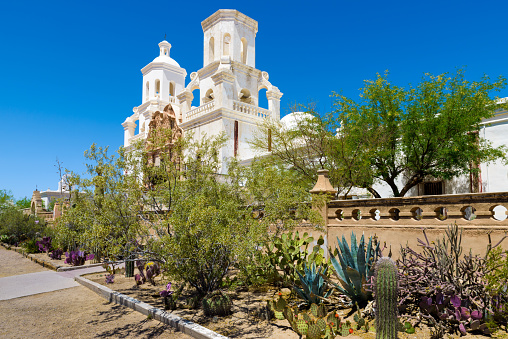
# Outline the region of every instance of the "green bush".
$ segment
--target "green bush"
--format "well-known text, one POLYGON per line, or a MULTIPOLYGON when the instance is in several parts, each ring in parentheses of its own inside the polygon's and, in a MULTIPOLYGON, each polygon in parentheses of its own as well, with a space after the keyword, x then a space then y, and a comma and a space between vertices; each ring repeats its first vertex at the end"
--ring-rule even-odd
POLYGON ((46 225, 44 221, 39 219, 36 217, 23 214, 23 212, 14 207, 10 207, 2 210, 0 214, 0 234, 8 236, 8 244, 14 244, 19 243, 29 239, 35 239, 36 237, 44 235, 46 229, 46 225))
POLYGON ((494 331, 502 325, 507 326, 508 324, 508 251, 503 251, 499 246, 490 251, 486 261, 487 271, 488 272, 485 277, 487 283, 486 288, 491 296, 492 300, 489 320, 488 321, 489 329, 494 331))

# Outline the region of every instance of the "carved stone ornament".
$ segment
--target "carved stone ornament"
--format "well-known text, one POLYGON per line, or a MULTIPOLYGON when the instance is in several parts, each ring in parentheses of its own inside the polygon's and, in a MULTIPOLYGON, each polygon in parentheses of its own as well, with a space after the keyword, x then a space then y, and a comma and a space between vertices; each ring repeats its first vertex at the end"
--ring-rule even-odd
POLYGON ((182 136, 182 129, 178 125, 176 119, 176 115, 170 103, 164 108, 163 112, 157 111, 154 114, 149 124, 149 131, 147 139, 147 148, 151 147, 155 143, 157 144, 156 147, 160 147, 172 145, 176 140, 182 136))

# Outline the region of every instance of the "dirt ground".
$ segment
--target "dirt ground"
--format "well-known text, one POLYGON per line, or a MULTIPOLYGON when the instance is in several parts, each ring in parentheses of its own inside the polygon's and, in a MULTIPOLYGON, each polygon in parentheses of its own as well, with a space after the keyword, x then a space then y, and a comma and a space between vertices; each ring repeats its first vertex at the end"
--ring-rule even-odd
MULTIPOLYGON (((185 302, 186 297, 185 290, 179 300, 180 308, 170 312, 183 318, 194 322, 231 338, 269 338, 274 339, 282 338, 295 339, 300 337, 289 327, 288 321, 273 319, 269 321, 262 319, 260 315, 267 299, 272 298, 277 291, 264 289, 264 290, 253 290, 246 292, 226 291, 233 301, 233 314, 227 317, 219 318, 206 318, 201 310, 186 309, 185 302)), ((164 309, 163 299, 158 294, 164 287, 167 282, 158 277, 156 279, 156 287, 146 283, 140 286, 136 286, 134 278, 125 278, 123 271, 115 273, 114 284, 105 284, 105 277, 107 273, 91 274, 84 277, 161 309, 164 309)), ((430 329, 424 326, 416 327, 416 334, 399 333, 399 339, 419 339, 430 338, 430 329)), ((368 339, 376 339, 376 332, 367 332, 356 331, 346 338, 355 339, 361 338, 368 339)), ((457 335, 452 336, 446 335, 445 338, 482 339, 489 338, 481 335, 468 334, 461 337, 457 335)), ((503 331, 492 337, 499 338, 508 338, 507 333, 503 331)), ((339 310, 342 320, 349 310, 339 310)), ((349 316, 348 320, 353 321, 353 316, 349 316)))
POLYGON ((16 252, 11 250, 7 250, 2 246, 0 246, 0 278, 11 276, 46 271, 47 269, 36 263, 31 261, 20 254, 16 252))
MULTIPOLYGON (((150 320, 145 316, 126 307, 110 303, 85 287, 80 286, 62 290, 8 300, 0 301, 0 337, 7 338, 150 338, 186 339, 190 337, 154 320, 150 320)), ((9 251, 0 246, 0 277, 44 271, 48 270, 25 258, 20 254, 13 251, 9 251)))
MULTIPOLYGON (((290 329, 286 321, 267 322, 259 317, 259 310, 266 302, 267 291, 261 291, 259 292, 241 292, 237 293, 231 292, 230 296, 233 298, 233 315, 224 318, 218 317, 212 318, 204 316, 202 310, 198 309, 194 310, 192 309, 180 308, 171 312, 176 315, 185 319, 192 321, 223 335, 232 338, 281 338, 296 339, 300 337, 290 329)), ((115 274, 114 284, 105 284, 105 277, 107 273, 91 274, 83 277, 104 285, 114 290, 143 301, 151 305, 160 309, 164 309, 163 299, 159 296, 159 292, 164 289, 166 282, 163 282, 159 276, 156 279, 157 286, 153 286, 147 283, 137 287, 134 278, 126 278, 122 272, 115 274)), ((180 300, 180 305, 185 305, 186 292, 184 291, 180 300)))
MULTIPOLYGON (((162 338, 181 339, 190 337, 158 322, 122 306, 108 303, 102 298, 84 287, 80 286, 63 290, 9 300, 0 302, 0 337, 11 338, 47 338, 52 337, 71 338, 162 338)), ((222 318, 209 318, 204 316, 201 310, 193 310, 181 307, 172 313, 202 325, 217 332, 232 338, 280 338, 295 339, 300 337, 289 326, 286 320, 263 320, 260 315, 267 299, 273 296, 278 291, 265 289, 246 291, 227 291, 233 300, 233 315, 222 318)), ((117 273, 113 284, 105 284, 105 273, 89 275, 85 277, 112 289, 148 303, 160 309, 164 309, 163 301, 158 294, 167 283, 159 278, 155 287, 147 284, 137 287, 133 278, 125 278, 123 272, 117 273)), ((9 251, 0 246, 0 277, 44 271, 46 269, 13 251, 9 251)), ((417 339, 430 337, 428 328, 417 328, 417 332, 411 335, 399 332, 400 339, 417 339)), ((362 338, 375 339, 375 333, 355 333, 347 337, 353 339, 362 338)), ((468 334, 464 339, 488 338, 484 336, 468 334)), ((507 332, 497 333, 496 338, 508 338, 507 332)), ((185 291, 180 300, 185 305, 185 291)))

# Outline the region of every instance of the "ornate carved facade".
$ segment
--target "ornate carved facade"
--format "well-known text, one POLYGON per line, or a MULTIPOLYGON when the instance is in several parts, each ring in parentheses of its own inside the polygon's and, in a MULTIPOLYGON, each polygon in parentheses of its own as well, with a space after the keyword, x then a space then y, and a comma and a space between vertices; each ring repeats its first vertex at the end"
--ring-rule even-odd
POLYGON ((182 129, 178 126, 175 113, 170 103, 164 108, 163 112, 157 111, 154 114, 149 124, 148 128, 149 128, 145 146, 148 164, 158 166, 161 158, 161 152, 168 152, 169 159, 174 162, 180 162, 176 152, 172 152, 176 141, 182 136, 182 129))

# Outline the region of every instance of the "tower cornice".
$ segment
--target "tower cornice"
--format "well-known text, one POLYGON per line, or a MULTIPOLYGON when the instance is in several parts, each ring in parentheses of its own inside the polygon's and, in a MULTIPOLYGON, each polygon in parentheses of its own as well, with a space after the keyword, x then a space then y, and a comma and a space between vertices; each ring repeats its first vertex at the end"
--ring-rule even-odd
POLYGON ((187 73, 185 69, 171 65, 167 63, 161 62, 152 62, 147 65, 141 69, 141 71, 144 77, 149 71, 154 70, 166 70, 175 72, 181 74, 185 77, 186 77, 187 73))
POLYGON ((258 30, 258 22, 255 20, 236 10, 228 9, 220 9, 206 19, 201 23, 203 31, 205 31, 219 21, 224 20, 235 20, 245 25, 254 31, 256 34, 258 30))

